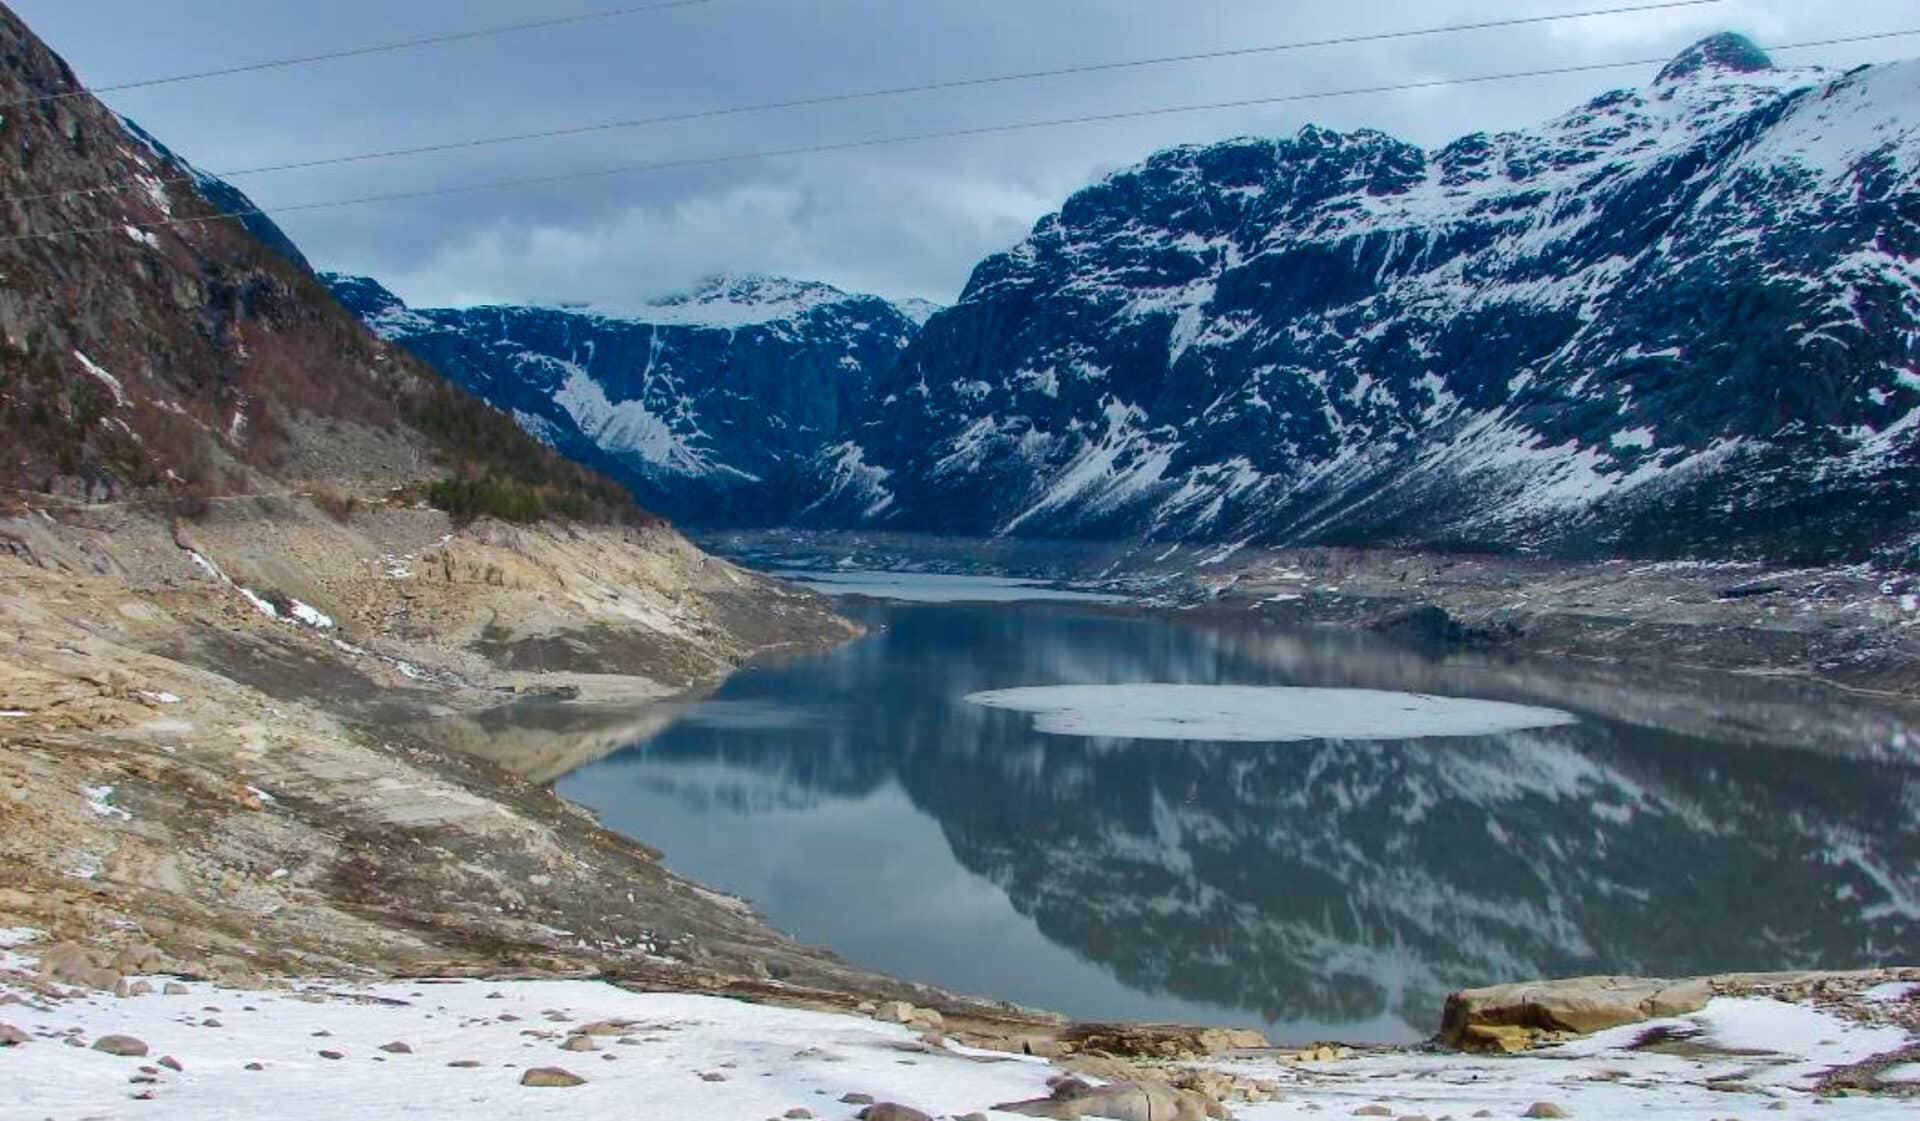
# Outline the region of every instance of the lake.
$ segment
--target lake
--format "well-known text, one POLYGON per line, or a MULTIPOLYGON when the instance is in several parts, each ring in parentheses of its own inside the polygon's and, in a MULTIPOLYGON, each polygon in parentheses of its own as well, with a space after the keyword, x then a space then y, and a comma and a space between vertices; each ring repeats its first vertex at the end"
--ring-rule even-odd
POLYGON ((656 733, 558 782, 558 789, 615 828, 662 850, 671 869, 749 899, 774 926, 866 968, 1081 1017, 1258 1026, 1278 1041, 1408 1042, 1431 1034, 1448 990, 1494 982, 1596 973, 1687 975, 1729 970, 1856 967, 1920 959, 1920 779, 1907 723, 1849 700, 1760 680, 1448 655, 1340 632, 1292 632, 1257 619, 1135 613, 1086 603, 847 603, 869 636, 828 654, 751 666, 656 733), (966 698, 994 689, 1150 685, 1263 687, 1255 690, 1168 690, 1170 698, 1228 698, 1191 725, 1222 740, 1178 739, 1136 721, 1162 694, 1140 690, 1066 694, 1081 709, 1064 716, 966 698), (1461 699, 1433 734, 1375 717, 1396 705, 1417 722, 1429 697, 1397 702, 1394 691, 1461 699), (1284 743, 1247 737, 1248 719, 1288 731, 1284 743))

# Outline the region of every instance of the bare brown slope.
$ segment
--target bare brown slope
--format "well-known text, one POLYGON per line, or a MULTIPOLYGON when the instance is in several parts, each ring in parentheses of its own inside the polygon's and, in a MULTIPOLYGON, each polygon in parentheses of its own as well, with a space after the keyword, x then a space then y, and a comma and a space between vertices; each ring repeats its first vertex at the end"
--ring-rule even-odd
POLYGON ((224 495, 323 485, 348 491, 411 486, 462 515, 493 514, 525 521, 549 514, 594 521, 646 521, 618 486, 559 457, 425 366, 367 334, 306 270, 276 254, 233 219, 198 221, 221 211, 192 183, 177 182, 188 170, 148 145, 92 96, 28 101, 78 89, 76 76, 10 11, 0 6, 0 102, 16 103, 0 116, 0 419, 8 438, 0 455, 0 485, 10 490, 92 497, 224 495))

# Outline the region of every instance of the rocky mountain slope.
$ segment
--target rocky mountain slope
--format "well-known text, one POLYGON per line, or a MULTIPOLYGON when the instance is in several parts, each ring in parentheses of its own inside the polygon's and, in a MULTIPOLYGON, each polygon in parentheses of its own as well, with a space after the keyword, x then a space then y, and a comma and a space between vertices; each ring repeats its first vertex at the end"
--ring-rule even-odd
POLYGON ((876 516, 854 434, 874 406, 873 387, 895 364, 932 308, 845 293, 825 285, 761 277, 716 278, 696 290, 618 317, 565 308, 412 309, 371 279, 328 275, 334 294, 370 326, 517 419, 524 428, 555 449, 627 482, 648 505, 674 517, 717 523, 781 524, 795 520, 835 524, 876 516))
POLYGON ((500 415, 406 354, 371 337, 333 302, 285 235, 261 216, 237 221, 216 216, 249 205, 244 195, 200 172, 79 89, 72 71, 9 12, 0 11, 0 95, 10 107, 0 131, 0 329, 8 343, 0 371, 0 421, 9 437, 0 456, 0 485, 13 503, 35 494, 102 501, 135 498, 172 501, 328 487, 346 493, 411 486, 447 505, 530 518, 546 511, 612 523, 648 521, 618 487, 539 445, 500 415))
MULTIPOLYGON (((815 461, 840 467, 762 510, 819 524, 998 534, 1534 548, 1558 553, 1730 554, 1776 560, 1911 559, 1920 524, 1913 485, 1920 395, 1920 62, 1833 71, 1780 68, 1744 38, 1722 34, 1688 49, 1641 89, 1617 89, 1531 130, 1468 136, 1431 153, 1378 132, 1322 130, 1164 151, 1077 194, 1019 245, 980 264, 957 306, 934 316, 890 369, 860 368, 831 432, 818 411, 791 418, 815 461)), ((627 399, 641 367, 632 359, 593 367, 610 403, 627 399)), ((680 366, 683 384, 715 390, 716 370, 680 366)), ((778 427, 786 399, 769 393, 756 402, 778 427)), ((574 357, 545 345, 538 363, 574 357)))

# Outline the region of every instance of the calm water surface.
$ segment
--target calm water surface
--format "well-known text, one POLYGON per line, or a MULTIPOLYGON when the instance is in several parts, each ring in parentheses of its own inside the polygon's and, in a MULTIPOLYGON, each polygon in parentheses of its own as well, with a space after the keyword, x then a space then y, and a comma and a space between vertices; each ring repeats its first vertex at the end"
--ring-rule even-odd
POLYGON ((870 604, 851 608, 873 634, 832 654, 747 669, 663 731, 561 781, 561 792, 662 851, 676 871, 749 898, 774 925, 867 968, 1074 1015, 1260 1026, 1279 1040, 1409 1041, 1431 1033, 1447 990, 1497 981, 1604 972, 1674 976, 1735 969, 1859 966, 1920 959, 1920 776, 1900 717, 1804 705, 1765 682, 1634 681, 1608 669, 1446 660, 1340 635, 1295 635, 1247 620, 1213 623, 1122 615, 1075 605, 870 604), (1576 713, 1578 724, 1494 736, 1385 742, 1205 743, 1095 739, 1036 733, 1029 715, 965 704, 966 693, 1017 686, 1138 682, 1369 687, 1549 704, 1576 713))

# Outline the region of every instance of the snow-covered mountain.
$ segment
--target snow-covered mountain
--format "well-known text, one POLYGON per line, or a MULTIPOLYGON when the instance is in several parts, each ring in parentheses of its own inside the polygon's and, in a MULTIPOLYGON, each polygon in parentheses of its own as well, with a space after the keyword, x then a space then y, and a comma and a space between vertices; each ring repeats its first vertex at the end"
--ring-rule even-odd
POLYGON ((564 329, 551 341, 504 344, 510 310, 428 314, 443 329, 485 328, 445 346, 523 347, 531 355, 510 392, 452 370, 464 384, 533 416, 568 385, 603 411, 642 399, 649 418, 688 402, 661 431, 683 435, 684 479, 732 468, 782 493, 757 511, 781 520, 976 533, 1314 542, 1469 543, 1575 552, 1740 553, 1790 559, 1911 554, 1920 537, 1916 450, 1920 412, 1920 62, 1833 71, 1779 68, 1746 39, 1721 34, 1684 51, 1644 89, 1612 91, 1533 130, 1468 136, 1432 153, 1377 132, 1307 128, 1292 136, 1166 150, 1075 195, 1019 245, 980 264, 959 302, 914 331, 868 308, 788 335, 807 352, 748 387, 732 376, 738 343, 677 362, 667 397, 643 397, 647 352, 591 355, 564 329), (808 473, 725 456, 699 401, 728 393, 808 473), (564 367, 586 354, 605 402, 564 367), (847 331, 862 319, 880 331, 864 348, 847 331))
POLYGON ((671 516, 698 523, 782 523, 809 517, 830 524, 873 516, 865 484, 843 499, 846 479, 864 484, 868 470, 844 435, 870 407, 874 379, 892 368, 932 309, 843 292, 824 284, 765 277, 723 277, 619 316, 572 308, 508 307, 414 310, 372 279, 327 275, 336 296, 383 338, 399 343, 506 412, 543 442, 628 482, 643 498, 671 516))

